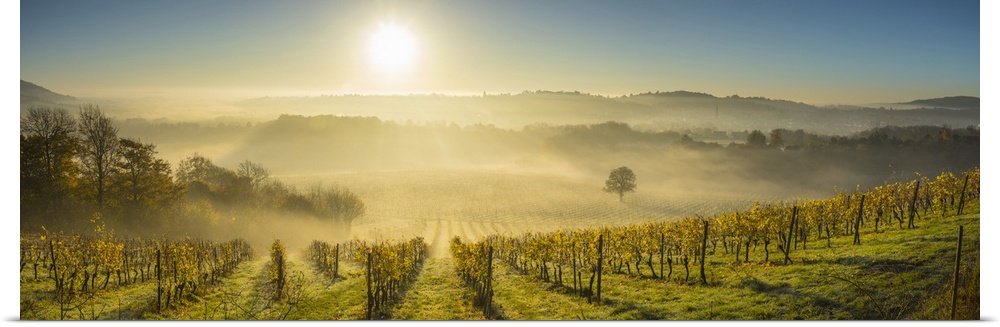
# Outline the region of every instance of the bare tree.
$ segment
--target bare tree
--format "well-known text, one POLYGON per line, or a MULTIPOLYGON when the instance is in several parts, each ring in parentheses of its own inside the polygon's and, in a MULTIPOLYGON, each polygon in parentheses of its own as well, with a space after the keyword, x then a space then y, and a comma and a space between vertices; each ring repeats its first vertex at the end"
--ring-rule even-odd
POLYGON ((62 157, 72 156, 76 141, 72 135, 75 131, 76 120, 65 110, 60 108, 55 109, 44 107, 30 107, 26 116, 21 118, 20 124, 21 134, 27 138, 37 138, 40 142, 39 150, 44 164, 43 171, 47 177, 54 180, 61 172, 62 157))
POLYGON ((240 163, 237 172, 238 178, 247 180, 253 190, 258 190, 269 177, 269 171, 261 165, 247 160, 240 163))
POLYGON ((627 167, 623 166, 611 171, 609 177, 606 181, 606 185, 603 190, 606 192, 618 194, 621 202, 622 201, 624 194, 628 192, 634 192, 636 185, 635 183, 636 177, 633 171, 627 167))
POLYGON ((79 131, 82 137, 82 143, 83 147, 82 160, 84 171, 84 175, 92 185, 94 193, 94 199, 98 207, 104 207, 107 185, 115 165, 114 164, 118 157, 119 140, 117 136, 117 129, 110 118, 104 115, 98 106, 89 104, 81 106, 80 110, 79 131))
POLYGON ((363 201, 355 194, 348 190, 335 187, 323 187, 315 184, 306 196, 311 203, 318 217, 330 217, 335 225, 339 225, 344 236, 349 235, 352 222, 366 213, 366 207, 363 201))

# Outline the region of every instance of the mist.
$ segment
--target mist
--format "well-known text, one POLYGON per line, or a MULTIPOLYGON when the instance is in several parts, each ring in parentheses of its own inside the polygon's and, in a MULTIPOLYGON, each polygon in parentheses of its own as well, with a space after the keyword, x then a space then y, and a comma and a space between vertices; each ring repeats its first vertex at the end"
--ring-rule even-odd
MULTIPOLYGON (((168 162, 176 176, 183 162, 202 157, 233 176, 248 162, 265 170, 267 188, 256 189, 250 199, 223 186, 210 187, 200 196, 188 185, 181 205, 156 224, 118 224, 121 234, 216 239, 245 238, 262 249, 275 238, 297 248, 313 240, 341 241, 352 238, 380 240, 420 236, 441 247, 453 234, 476 240, 495 232, 509 234, 565 228, 622 224, 713 215, 749 208, 756 202, 794 201, 830 197, 842 190, 864 189, 888 181, 978 167, 978 110, 920 109, 909 110, 820 108, 797 102, 761 98, 721 97, 691 92, 648 93, 610 99, 578 92, 543 92, 455 97, 439 95, 388 96, 335 96, 288 98, 164 98, 67 99, 33 104, 75 111, 74 104, 94 100, 114 120, 119 136, 154 145, 157 157, 168 162), (355 194, 365 206, 364 214, 347 222, 336 222, 312 209, 295 211, 295 200, 322 186, 355 194), (636 173, 638 189, 621 200, 601 189, 610 171, 626 165, 636 173), (945 117, 965 127, 919 123, 945 117), (761 144, 751 144, 751 130, 767 137, 761 144)), ((86 229, 86 224, 68 224, 67 229, 86 229)))
MULTIPOLYGON (((533 125, 514 130, 479 124, 463 126, 451 123, 402 123, 370 117, 306 116, 285 116, 251 125, 204 127, 205 136, 218 129, 220 152, 194 146, 199 154, 211 157, 225 167, 247 159, 270 169, 273 178, 301 190, 319 183, 349 189, 366 202, 367 213, 353 222, 351 238, 374 239, 398 239, 419 236, 428 239, 442 239, 435 224, 452 225, 443 231, 475 240, 495 232, 513 234, 529 231, 549 231, 571 226, 599 226, 682 218, 697 215, 710 216, 748 208, 756 202, 794 201, 830 197, 843 190, 872 187, 887 180, 912 178, 918 174, 933 175, 941 171, 969 169, 978 165, 978 143, 929 144, 867 149, 866 132, 854 137, 806 136, 797 139, 794 131, 784 131, 788 146, 781 148, 748 148, 745 142, 716 143, 695 141, 682 133, 637 131, 627 124, 611 122, 585 125, 533 125), (600 190, 609 171, 620 166, 630 167, 637 175, 638 190, 623 202, 600 190)), ((274 214, 245 236, 265 240, 290 235, 294 240, 331 239, 328 226, 314 219, 274 214)), ((937 133, 941 127, 912 128, 910 136, 892 129, 877 130, 889 137, 910 140, 937 133)), ((160 135, 179 154, 190 141, 168 141, 172 133, 160 135)), ((952 134, 976 136, 966 129, 952 134)))

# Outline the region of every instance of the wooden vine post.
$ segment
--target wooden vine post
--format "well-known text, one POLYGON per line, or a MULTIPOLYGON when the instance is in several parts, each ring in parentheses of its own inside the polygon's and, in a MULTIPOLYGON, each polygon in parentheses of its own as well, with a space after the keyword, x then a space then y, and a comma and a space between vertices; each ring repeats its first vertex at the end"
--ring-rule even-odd
POLYGON ((961 261, 962 244, 963 232, 963 227, 964 226, 960 225, 957 250, 956 257, 954 275, 954 279, 951 306, 950 319, 955 321, 955 317, 957 305, 957 296, 959 285, 959 276, 961 261))
POLYGON ((916 214, 916 202, 921 181, 917 180, 913 196, 910 203, 910 209, 908 222, 907 229, 913 228, 917 228, 914 223, 914 218, 916 214))
POLYGON ((858 213, 855 221, 854 228, 854 234, 853 245, 861 245, 860 236, 860 224, 863 217, 863 213, 865 200, 865 196, 866 195, 862 194, 859 207, 858 213))
POLYGON ((798 230, 797 210, 797 206, 793 206, 793 216, 797 218, 792 220, 791 230, 789 235, 790 249, 797 249, 798 243, 798 233, 794 232, 798 230))
POLYGON ((486 300, 484 304, 485 310, 485 319, 492 319, 493 317, 492 307, 493 291, 492 285, 493 275, 493 252, 494 250, 492 246, 489 246, 488 250, 487 267, 487 273, 485 289, 486 300))
POLYGON ((598 244, 598 258, 596 271, 597 279, 597 291, 596 296, 598 304, 602 303, 601 302, 601 295, 603 263, 603 233, 599 235, 598 244))
MULTIPOLYGON (((700 265, 700 275, 703 285, 707 285, 707 280, 705 272, 705 261, 707 249, 708 229, 708 221, 703 219, 703 233, 701 254, 700 265)), ((661 265, 661 275, 662 273, 662 263, 661 265)), ((662 239, 662 233, 661 236, 662 239)))
POLYGON ((333 273, 333 278, 335 279, 339 277, 339 256, 340 258, 339 251, 340 245, 338 242, 335 246, 334 258, 333 273))
POLYGON ((372 287, 372 252, 367 252, 366 271, 367 296, 366 319, 371 321, 373 318, 373 303, 374 299, 372 287))
POLYGON ((967 186, 969 179, 970 175, 966 174, 960 198, 957 214, 960 215, 962 214, 964 209, 966 192, 967 186))
POLYGON ((792 235, 794 232, 794 227, 796 223, 798 210, 797 206, 793 206, 792 218, 790 222, 789 227, 788 237, 786 237, 784 246, 783 250, 784 258, 784 264, 792 263, 792 260, 790 259, 790 255, 792 243, 792 235))

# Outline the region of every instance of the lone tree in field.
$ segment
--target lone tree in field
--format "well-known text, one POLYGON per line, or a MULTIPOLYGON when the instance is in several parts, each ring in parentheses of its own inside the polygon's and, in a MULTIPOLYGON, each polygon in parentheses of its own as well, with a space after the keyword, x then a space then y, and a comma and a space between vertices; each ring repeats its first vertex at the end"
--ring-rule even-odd
POLYGON ((634 192, 637 184, 635 183, 636 177, 633 171, 627 167, 623 166, 611 171, 609 178, 606 181, 606 185, 603 190, 606 192, 619 194, 620 201, 623 201, 623 197, 626 192, 634 192))

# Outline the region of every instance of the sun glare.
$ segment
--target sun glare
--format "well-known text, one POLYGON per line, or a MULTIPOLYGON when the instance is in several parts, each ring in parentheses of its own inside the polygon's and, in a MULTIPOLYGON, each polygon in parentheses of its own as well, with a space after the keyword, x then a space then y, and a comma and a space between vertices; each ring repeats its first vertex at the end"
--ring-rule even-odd
POLYGON ((368 52, 372 67, 377 71, 383 73, 399 73, 407 71, 412 68, 413 62, 417 55, 417 43, 415 37, 404 27, 391 23, 382 23, 371 37, 369 41, 368 52))

